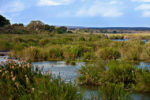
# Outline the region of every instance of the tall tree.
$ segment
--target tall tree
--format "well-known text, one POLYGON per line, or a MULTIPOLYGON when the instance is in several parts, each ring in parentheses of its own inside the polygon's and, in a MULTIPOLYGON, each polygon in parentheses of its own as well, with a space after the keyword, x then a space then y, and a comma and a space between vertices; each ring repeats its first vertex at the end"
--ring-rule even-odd
POLYGON ((61 34, 67 32, 67 27, 63 26, 59 27, 56 29, 56 30, 58 34, 61 34))
POLYGON ((0 27, 2 27, 6 25, 10 25, 10 21, 4 17, 5 16, 0 15, 0 27))
POLYGON ((39 31, 38 30, 44 29, 44 23, 40 21, 36 20, 38 21, 31 21, 27 26, 28 29, 39 31))
POLYGON ((51 32, 55 30, 55 26, 51 26, 47 24, 44 26, 44 30, 51 32))

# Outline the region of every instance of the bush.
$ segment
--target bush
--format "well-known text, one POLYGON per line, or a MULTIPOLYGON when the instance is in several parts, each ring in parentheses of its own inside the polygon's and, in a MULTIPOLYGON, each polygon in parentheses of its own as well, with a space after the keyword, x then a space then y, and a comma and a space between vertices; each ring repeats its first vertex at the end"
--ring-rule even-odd
POLYGON ((100 58, 106 60, 116 59, 120 58, 121 55, 119 51, 113 48, 104 48, 99 51, 98 52, 100 58))
POLYGON ((131 61, 137 61, 141 60, 142 48, 143 47, 135 46, 131 46, 125 49, 127 50, 123 52, 125 53, 122 54, 122 60, 131 61))
POLYGON ((63 54, 62 49, 58 46, 52 46, 48 48, 47 47, 47 52, 48 60, 61 60, 63 58, 63 54))
POLYGON ((42 46, 43 46, 49 43, 49 40, 47 39, 42 39, 39 41, 39 45, 42 46))
POLYGON ((75 60, 77 58, 81 57, 83 54, 83 50, 84 50, 82 46, 75 45, 73 46, 66 46, 64 49, 64 53, 63 53, 66 60, 75 60))
POLYGON ((0 51, 10 51, 8 50, 12 49, 12 44, 6 41, 2 40, 0 40, 0 51))
POLYGON ((101 85, 102 83, 102 79, 105 69, 105 67, 102 61, 100 61, 96 64, 98 64, 98 67, 97 65, 89 64, 86 65, 81 67, 81 69, 79 71, 80 75, 81 74, 78 78, 78 79, 80 83, 80 84, 85 85, 101 85))
POLYGON ((106 72, 106 80, 111 83, 120 84, 124 84, 125 88, 132 88, 130 87, 136 83, 136 78, 137 78, 136 74, 137 70, 135 66, 129 63, 125 63, 116 61, 113 61, 109 62, 108 66, 108 70, 106 72))
POLYGON ((119 84, 109 83, 109 84, 101 86, 99 89, 100 100, 130 100, 130 96, 128 92, 124 90, 124 85, 123 84, 119 84))
POLYGON ((30 64, 25 62, 23 62, 20 64, 16 63, 13 61, 6 61, 6 63, 1 65, 0 66, 0 98, 4 100, 45 100, 79 100, 81 96, 80 94, 77 94, 78 90, 78 88, 74 85, 70 83, 67 84, 59 78, 55 78, 47 72, 48 73, 42 74, 41 71, 36 68, 36 71, 32 70, 33 68, 34 67, 30 64))
POLYGON ((23 59, 33 61, 38 61, 43 60, 42 51, 41 53, 41 48, 36 47, 32 47, 31 45, 31 47, 23 49, 23 50, 19 52, 17 57, 21 59, 23 59))
POLYGON ((141 69, 138 75, 138 77, 136 81, 137 81, 137 83, 135 87, 135 90, 139 92, 145 92, 149 93, 150 91, 150 73, 149 69, 145 68, 146 69, 141 69))

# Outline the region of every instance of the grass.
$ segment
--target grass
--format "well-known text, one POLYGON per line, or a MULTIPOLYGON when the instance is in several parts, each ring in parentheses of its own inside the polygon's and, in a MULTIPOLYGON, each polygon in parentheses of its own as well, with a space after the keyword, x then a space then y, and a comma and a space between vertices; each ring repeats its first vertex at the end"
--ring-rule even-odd
MULTIPOLYGON (((18 35, 14 34, 0 34, 0 50, 5 51, 11 51, 10 57, 15 57, 21 60, 40 61, 64 60, 68 63, 75 64, 76 61, 81 61, 92 62, 84 66, 79 70, 80 75, 78 79, 80 85, 88 85, 99 86, 100 88, 101 99, 105 100, 110 99, 122 100, 127 97, 126 88, 130 91, 146 92, 150 92, 149 83, 150 85, 150 72, 145 69, 137 69, 133 63, 134 62, 146 60, 150 60, 150 49, 149 43, 145 43, 138 39, 145 39, 150 35, 127 34, 116 36, 112 36, 112 38, 126 38, 128 37, 132 40, 126 41, 122 41, 118 42, 116 41, 112 41, 111 38, 107 38, 106 35, 98 34, 92 34, 94 35, 86 34, 26 34, 22 34, 18 35)), ((43 100, 43 99, 58 100, 76 100, 80 99, 81 95, 77 94, 78 88, 71 83, 67 84, 59 78, 55 78, 51 75, 46 76, 41 74, 40 72, 36 73, 31 69, 27 69, 27 64, 22 64, 22 66, 20 69, 19 64, 12 63, 9 63, 0 67, 1 71, 0 73, 1 81, 0 80, 1 88, 0 97, 7 99, 20 99, 25 100, 29 98, 34 100, 38 99, 43 100), (13 64, 14 69, 10 68, 11 65, 11 68, 13 64), (13 71, 13 77, 10 76, 13 71), (18 83, 20 87, 18 89, 18 83), (22 68, 23 66, 26 68, 22 68)), ((99 98, 98 96, 93 98, 99 98)))
POLYGON ((104 62, 100 61, 99 63, 95 64, 89 64, 82 67, 79 71, 79 73, 82 75, 78 77, 79 83, 83 85, 90 85, 103 86, 110 84, 114 84, 118 85, 123 84, 124 88, 125 89, 126 89, 143 92, 148 92, 150 91, 149 84, 150 80, 149 75, 150 77, 150 71, 145 69, 141 69, 137 68, 134 64, 128 62, 116 61, 112 60, 114 61, 109 61, 106 65, 104 62))
POLYGON ((42 74, 42 72, 36 68, 35 72, 33 69, 33 66, 29 63, 23 62, 20 64, 17 63, 13 61, 7 61, 5 62, 1 62, 0 69, 0 90, 1 88, 0 94, 0 98, 4 100, 45 100, 80 100, 81 98, 81 97, 80 93, 76 93, 78 92, 78 90, 77 86, 71 83, 66 84, 60 77, 56 78, 54 77, 48 72, 44 74, 42 74))
MULTIPOLYGON (((25 57, 24 54, 25 50, 27 52, 26 56, 32 53, 33 52, 29 50, 29 48, 34 47, 38 49, 43 53, 39 55, 40 59, 30 59, 31 61, 48 60, 76 60, 78 59, 86 61, 91 60, 102 59, 106 60, 119 59, 127 61, 133 61, 131 62, 138 61, 148 60, 150 59, 149 54, 149 50, 150 46, 146 43, 142 42, 139 40, 133 40, 118 42, 109 40, 111 39, 106 38, 106 36, 101 34, 90 35, 86 34, 55 34, 51 35, 47 34, 36 34, 38 35, 30 34, 23 34, 19 35, 13 34, 0 34, 0 40, 1 38, 0 45, 1 43, 0 50, 6 51, 12 51, 11 56, 15 56, 24 59, 25 57)), ((139 35, 140 38, 148 36, 146 35, 142 35, 144 36, 139 35)), ((131 34, 124 34, 124 37, 129 35, 131 34)), ((137 35, 132 35, 136 37, 137 35)), ((26 57, 26 58, 30 58, 31 57, 26 57)))

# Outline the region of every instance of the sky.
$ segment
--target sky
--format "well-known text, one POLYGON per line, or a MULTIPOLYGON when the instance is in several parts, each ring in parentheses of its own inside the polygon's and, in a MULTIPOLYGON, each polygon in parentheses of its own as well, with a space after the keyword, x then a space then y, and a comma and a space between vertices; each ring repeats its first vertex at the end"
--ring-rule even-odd
POLYGON ((45 23, 46 24, 52 25, 73 26, 97 27, 150 27, 150 0, 0 0, 0 14, 4 16, 10 20, 12 24, 15 23, 22 23, 26 25, 32 20, 39 20, 45 23))

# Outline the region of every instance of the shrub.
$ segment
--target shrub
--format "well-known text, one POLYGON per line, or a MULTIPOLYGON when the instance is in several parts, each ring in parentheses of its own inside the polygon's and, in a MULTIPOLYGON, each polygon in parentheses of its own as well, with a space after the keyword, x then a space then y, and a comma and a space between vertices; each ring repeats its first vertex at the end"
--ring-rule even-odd
POLYGON ((84 52, 83 59, 85 61, 91 61, 95 59, 95 54, 91 52, 86 52, 85 54, 84 52))
POLYGON ((43 56, 41 54, 41 49, 40 48, 31 46, 31 47, 23 49, 23 50, 19 52, 17 57, 19 58, 28 60, 33 61, 38 61, 43 59, 43 56))
POLYGON ((6 41, 2 40, 0 40, 0 50, 3 51, 10 51, 8 50, 12 49, 12 44, 6 41))
POLYGON ((106 60, 116 59, 120 58, 121 55, 119 51, 113 48, 104 48, 99 51, 98 52, 100 58, 106 60))
POLYGON ((48 48, 47 47, 47 52, 48 60, 61 60, 63 58, 63 54, 62 49, 58 46, 52 46, 48 48))
POLYGON ((123 84, 119 84, 109 83, 109 84, 101 86, 99 89, 100 100, 129 100, 130 98, 130 96, 128 92, 124 90, 124 85, 123 84))
POLYGON ((42 39, 39 41, 39 45, 42 46, 43 46, 49 43, 49 40, 47 39, 42 39))
POLYGON ((99 60, 98 65, 90 64, 85 65, 84 67, 83 65, 79 71, 80 75, 81 74, 78 78, 78 79, 80 83, 80 84, 85 85, 101 85, 102 83, 102 79, 105 69, 105 67, 102 61, 100 61, 99 60))
POLYGON ((131 46, 125 49, 126 51, 123 52, 122 56, 122 60, 133 61, 137 61, 141 60, 142 47, 138 46, 131 46))
POLYGON ((110 62, 109 62, 108 66, 108 70, 106 72, 106 80, 111 83, 120 84, 122 84, 123 83, 126 89, 127 88, 131 88, 132 85, 136 83, 136 77, 137 79, 136 74, 137 70, 135 66, 129 63, 125 63, 116 61, 112 61, 110 62))
POLYGON ((81 46, 76 45, 72 46, 66 46, 64 49, 64 53, 63 53, 66 60, 75 60, 77 58, 81 57, 83 54, 83 47, 81 46))
POLYGON ((4 100, 9 100, 7 99, 14 100, 55 100, 78 100, 82 99, 80 98, 81 96, 79 92, 77 95, 78 89, 75 84, 74 85, 70 83, 67 84, 59 78, 55 78, 48 72, 44 74, 40 73, 42 72, 36 68, 36 71, 32 70, 33 68, 34 67, 30 64, 25 62, 19 63, 21 64, 16 63, 13 61, 6 61, 6 63, 1 65, 0 66, 0 90, 1 88, 0 94, 0 98, 4 100))
POLYGON ((140 69, 139 73, 137 74, 138 76, 137 81, 136 79, 137 83, 135 87, 135 90, 139 92, 145 92, 149 93, 150 91, 150 73, 149 69, 145 68, 146 69, 140 69))

